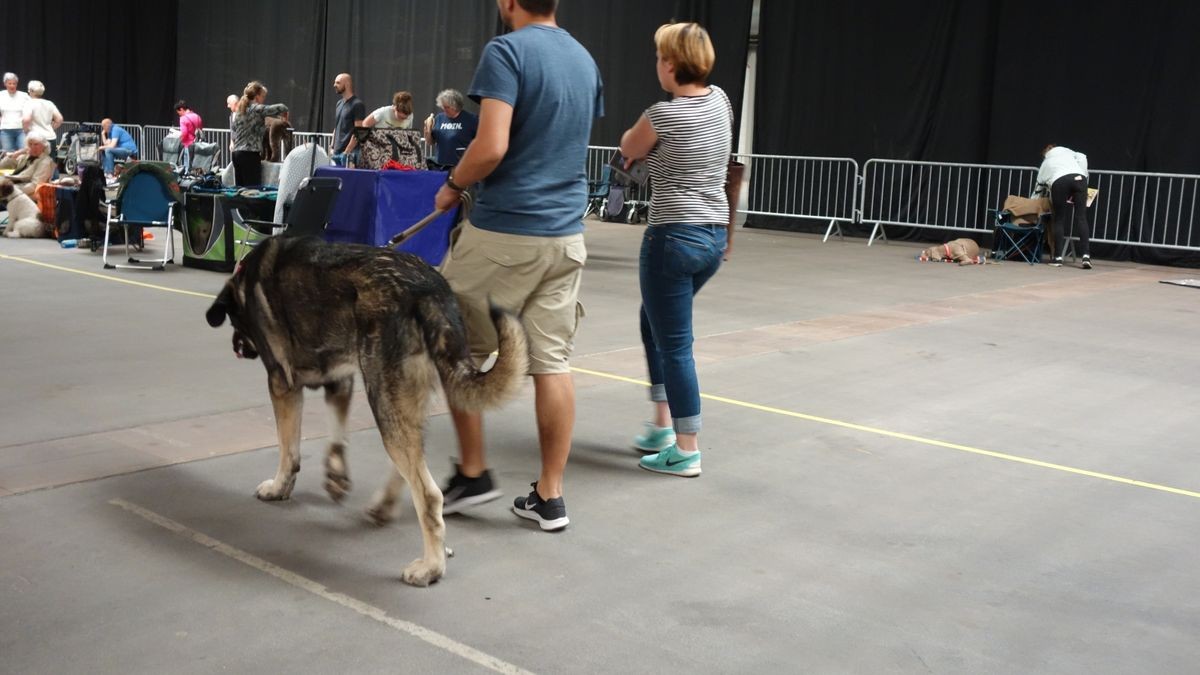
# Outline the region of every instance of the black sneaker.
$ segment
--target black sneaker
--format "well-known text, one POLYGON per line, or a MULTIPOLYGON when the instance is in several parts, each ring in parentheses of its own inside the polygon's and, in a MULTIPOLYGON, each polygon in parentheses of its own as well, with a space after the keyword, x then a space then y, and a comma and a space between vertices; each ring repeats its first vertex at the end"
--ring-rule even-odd
POLYGON ((467 508, 499 498, 502 494, 494 485, 489 471, 485 470, 480 476, 474 478, 465 476, 462 472, 460 465, 455 464, 455 474, 451 477, 443 491, 443 514, 447 515, 457 513, 467 508))
POLYGON ((514 501, 513 512, 520 517, 537 521, 543 531, 555 531, 565 528, 569 523, 563 498, 559 497, 544 501, 538 494, 536 489, 537 483, 530 483, 534 490, 526 497, 519 497, 514 501))
POLYGON ((1092 264, 1089 255, 1083 255, 1081 263, 1081 268, 1087 270, 1092 268, 1092 264))
POLYGON ((1059 256, 1054 258, 1050 265, 1054 267, 1063 267, 1063 257, 1059 256))

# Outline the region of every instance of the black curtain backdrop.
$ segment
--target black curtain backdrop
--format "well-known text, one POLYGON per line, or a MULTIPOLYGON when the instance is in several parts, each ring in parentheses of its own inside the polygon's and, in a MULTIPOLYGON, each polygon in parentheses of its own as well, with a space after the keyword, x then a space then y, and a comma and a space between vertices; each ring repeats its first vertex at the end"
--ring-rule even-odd
POLYGON ((133 0, 121 3, 99 3, 75 1, 43 3, 4 2, 4 34, 0 42, 0 69, 18 74, 22 92, 31 79, 41 80, 46 88, 45 98, 54 102, 68 121, 97 121, 106 116, 125 123, 163 123, 177 118, 173 111, 177 4, 173 2, 133 0))
MULTIPOLYGON (((1190 119, 1200 102, 1200 89, 1194 85, 1200 54, 1193 28, 1200 23, 1200 4, 1177 0, 1153 0, 1136 4, 1112 0, 1084 4, 1027 0, 928 0, 918 3, 883 0, 845 0, 839 3, 797 3, 786 0, 762 0, 754 152, 774 154, 853 157, 861 163, 870 158, 1029 165, 1038 166, 1042 146, 1052 141, 1087 153, 1091 169, 1200 173, 1200 132, 1190 119)), ((1197 256, 1135 247, 1096 247, 1100 255, 1176 264, 1196 264, 1197 256)), ((826 225, 758 217, 750 225, 817 231, 826 225)), ((888 234, 942 240, 948 234, 928 229, 905 233, 893 227, 888 234)))
POLYGON ((624 0, 605 3, 561 0, 557 16, 559 24, 584 45, 596 60, 604 82, 606 115, 593 125, 592 144, 616 146, 623 132, 633 125, 646 108, 665 97, 657 81, 655 70, 654 32, 662 24, 674 21, 697 21, 709 31, 716 53, 716 63, 708 81, 722 87, 730 97, 736 113, 740 113, 744 85, 752 0, 624 0))
POLYGON ((192 102, 204 118, 224 121, 224 100, 229 93, 240 94, 246 83, 257 78, 269 88, 269 101, 289 104, 293 126, 304 131, 331 132, 337 96, 331 86, 336 75, 345 71, 354 78, 355 92, 370 110, 390 104, 393 93, 404 88, 414 94, 415 125, 434 109, 435 94, 445 88, 467 89, 483 44, 496 33, 496 4, 489 0, 460 0, 434 3, 409 0, 257 0, 253 1, 213 0, 198 4, 183 3, 180 8, 178 89, 181 96, 192 102))

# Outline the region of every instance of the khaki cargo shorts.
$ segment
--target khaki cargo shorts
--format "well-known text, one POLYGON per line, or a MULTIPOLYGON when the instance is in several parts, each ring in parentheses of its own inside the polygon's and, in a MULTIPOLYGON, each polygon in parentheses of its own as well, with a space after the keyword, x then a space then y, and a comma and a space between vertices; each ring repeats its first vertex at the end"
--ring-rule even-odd
POLYGON ((440 269, 458 299, 463 314, 472 356, 480 363, 497 348, 497 335, 489 315, 488 301, 519 314, 528 336, 531 374, 567 373, 575 334, 584 312, 578 300, 586 249, 582 234, 554 237, 526 236, 492 232, 476 227, 464 220, 440 269))

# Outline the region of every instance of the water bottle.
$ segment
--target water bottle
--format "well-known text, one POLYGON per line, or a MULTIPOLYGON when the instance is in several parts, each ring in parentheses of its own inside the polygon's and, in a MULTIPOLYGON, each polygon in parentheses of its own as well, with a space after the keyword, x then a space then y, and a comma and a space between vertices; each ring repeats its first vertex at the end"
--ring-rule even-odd
POLYGON ((65 249, 76 248, 78 245, 78 239, 65 239, 60 242, 60 246, 65 249))

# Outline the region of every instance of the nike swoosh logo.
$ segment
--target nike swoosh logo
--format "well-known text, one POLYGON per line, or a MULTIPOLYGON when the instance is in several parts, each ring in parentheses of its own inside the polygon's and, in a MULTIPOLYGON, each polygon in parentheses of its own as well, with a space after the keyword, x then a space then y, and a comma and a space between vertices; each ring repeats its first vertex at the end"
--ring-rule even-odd
POLYGON ((532 500, 527 499, 524 508, 526 510, 532 510, 536 506, 536 502, 532 500))
POLYGON ((671 467, 675 466, 681 463, 689 461, 692 459, 692 456, 688 456, 680 459, 676 461, 671 461, 669 458, 666 462, 666 466, 671 467))

